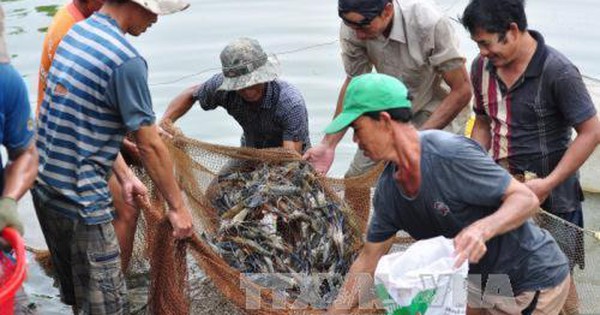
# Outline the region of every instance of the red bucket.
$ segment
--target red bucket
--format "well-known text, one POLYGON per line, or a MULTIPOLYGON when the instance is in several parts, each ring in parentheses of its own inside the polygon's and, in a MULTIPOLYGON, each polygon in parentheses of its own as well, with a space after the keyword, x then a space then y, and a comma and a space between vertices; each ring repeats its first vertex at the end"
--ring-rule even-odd
POLYGON ((14 312, 14 299, 16 292, 20 289, 25 278, 26 269, 25 266, 26 258, 24 245, 24 241, 17 231, 11 228, 5 228, 2 232, 2 236, 11 246, 13 248, 12 253, 5 253, 0 251, 0 315, 12 315, 14 312))

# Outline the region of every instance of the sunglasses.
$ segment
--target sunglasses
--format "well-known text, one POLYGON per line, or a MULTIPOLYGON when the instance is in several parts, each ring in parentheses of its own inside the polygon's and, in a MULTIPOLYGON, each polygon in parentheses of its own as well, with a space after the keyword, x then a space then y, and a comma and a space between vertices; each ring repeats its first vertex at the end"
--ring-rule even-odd
POLYGON ((356 28, 363 29, 368 28, 373 20, 378 16, 376 15, 369 17, 365 17, 361 20, 357 22, 346 19, 344 16, 341 16, 342 19, 344 24, 352 28, 356 28))
POLYGON ((344 7, 342 6, 338 7, 338 16, 343 20, 344 24, 352 28, 359 29, 364 29, 369 27, 371 23, 374 19, 382 14, 385 8, 392 0, 379 0, 378 2, 374 1, 369 4, 373 5, 367 8, 360 9, 349 7, 344 7), (359 21, 352 21, 347 19, 344 15, 350 12, 356 12, 361 14, 364 18, 359 21))

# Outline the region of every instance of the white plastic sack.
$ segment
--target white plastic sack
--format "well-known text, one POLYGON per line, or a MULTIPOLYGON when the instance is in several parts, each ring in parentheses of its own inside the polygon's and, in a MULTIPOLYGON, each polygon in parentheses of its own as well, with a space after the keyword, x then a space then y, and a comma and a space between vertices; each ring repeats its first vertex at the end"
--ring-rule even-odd
POLYGON ((454 245, 452 240, 441 236, 435 238, 419 241, 410 246, 405 252, 399 252, 383 256, 379 262, 375 272, 374 279, 377 294, 384 304, 388 314, 421 314, 430 315, 465 314, 467 301, 466 282, 468 271, 468 261, 459 268, 455 269, 454 245))

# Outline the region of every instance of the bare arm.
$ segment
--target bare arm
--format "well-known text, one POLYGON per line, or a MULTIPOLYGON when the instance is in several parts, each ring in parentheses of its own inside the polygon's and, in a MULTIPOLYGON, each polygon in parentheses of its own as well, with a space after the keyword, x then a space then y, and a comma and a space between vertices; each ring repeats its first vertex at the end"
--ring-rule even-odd
POLYGON ((170 120, 174 122, 189 111, 195 101, 193 97, 193 93, 197 90, 199 86, 193 86, 188 88, 171 101, 162 118, 161 121, 170 120))
POLYGON ((485 243, 492 238, 512 230, 520 226, 528 219, 534 215, 538 208, 539 204, 538 198, 523 184, 512 178, 511 181, 504 194, 503 201, 499 209, 492 214, 473 223, 464 229, 455 237, 454 241, 457 258, 456 266, 460 266, 467 258, 470 263, 477 263, 486 252, 487 250, 485 243))
POLYGON ((471 136, 471 140, 472 139, 476 141, 483 146, 486 151, 489 151, 491 146, 491 126, 489 118, 486 116, 481 115, 476 116, 471 136))
POLYGON ((182 238, 190 236, 192 232, 192 227, 191 214, 184 204, 181 192, 174 176, 172 163, 166 147, 159 136, 156 125, 142 127, 134 133, 143 164, 145 168, 165 199, 170 209, 167 214, 174 229, 174 236, 182 238))
POLYGON ((600 122, 597 116, 593 116, 575 127, 577 134, 575 139, 559 163, 547 178, 553 188, 563 181, 577 170, 587 159, 592 153, 596 147, 600 142, 600 122))
POLYGON ((135 201, 137 196, 139 196, 144 199, 148 198, 147 197, 147 189, 143 183, 136 176, 126 163, 122 155, 123 154, 118 154, 117 158, 113 164, 112 170, 114 175, 115 175, 121 186, 121 192, 123 200, 129 205, 134 207, 139 206, 135 201))
POLYGON ((420 129, 424 130, 429 129, 444 129, 467 105, 472 97, 471 88, 469 77, 465 65, 443 73, 442 76, 444 80, 451 89, 450 93, 446 96, 442 102, 420 129))
POLYGON ((132 141, 126 137, 123 141, 122 150, 121 148, 121 153, 133 160, 132 163, 139 164, 141 163, 141 160, 139 151, 136 144, 132 141))
MULTIPOLYGON (((0 232, 7 226, 17 229, 21 235, 25 232, 23 225, 19 219, 17 212, 17 202, 32 185, 37 175, 38 167, 38 154, 33 141, 27 148, 8 152, 10 160, 5 169, 5 184, 0 201, 0 232)), ((0 248, 5 244, 0 236, 0 248)))
POLYGON ((381 257, 387 253, 393 244, 393 237, 383 242, 379 243, 366 242, 359 255, 352 265, 340 290, 336 299, 330 307, 328 311, 329 314, 347 314, 349 310, 359 305, 360 300, 359 296, 360 288, 367 289, 372 285, 373 275, 379 261, 381 257))
POLYGON ((18 201, 32 185, 37 175, 38 167, 38 153, 33 140, 32 143, 25 149, 17 151, 8 152, 10 160, 5 169, 5 182, 4 189, 2 193, 2 197, 8 197, 18 201))
POLYGON ((133 173, 127 165, 124 160, 121 154, 119 153, 112 167, 113 174, 114 174, 119 182, 122 183, 127 180, 127 178, 133 175, 133 173))
MULTIPOLYGON (((347 130, 347 128, 335 134, 331 134, 325 135, 321 143, 335 150, 336 146, 341 140, 344 136, 347 130)), ((347 88, 351 80, 350 76, 346 78, 341 88, 339 93, 338 98, 336 105, 336 109, 333 118, 337 117, 343 110, 343 103, 345 96, 347 88)))
MULTIPOLYGON (((310 149, 303 155, 303 159, 309 161, 317 171, 323 174, 326 174, 330 168, 334 158, 335 150, 338 144, 344 136, 347 130, 347 128, 335 134, 326 134, 318 145, 310 149)), ((347 76, 340 90, 336 106, 336 110, 334 116, 334 118, 341 113, 343 106, 343 102, 348 84, 351 82, 351 78, 347 76)))
POLYGON ((547 177, 536 179, 526 182, 527 187, 531 188, 541 201, 545 200, 552 190, 580 168, 580 167, 593 152, 596 147, 600 142, 600 123, 597 116, 593 116, 575 127, 577 134, 576 138, 571 144, 560 161, 551 173, 547 177))

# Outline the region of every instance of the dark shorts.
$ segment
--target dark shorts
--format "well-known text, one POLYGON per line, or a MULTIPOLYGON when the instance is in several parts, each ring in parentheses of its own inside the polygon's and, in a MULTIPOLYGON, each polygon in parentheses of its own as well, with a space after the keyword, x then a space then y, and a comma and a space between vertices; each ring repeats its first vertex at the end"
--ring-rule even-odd
POLYGON ((82 312, 86 314, 128 314, 128 310, 125 279, 121 270, 120 250, 113 226, 110 222, 94 225, 86 225, 47 208, 54 200, 34 187, 31 191, 35 208, 42 231, 51 254, 52 261, 60 286, 61 299, 65 304, 74 305, 82 312))

